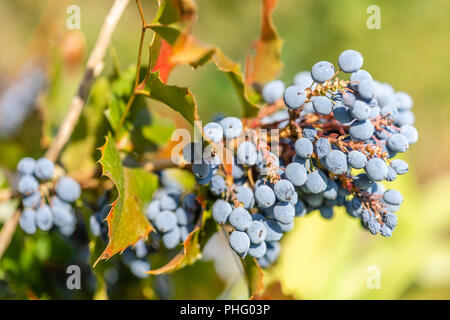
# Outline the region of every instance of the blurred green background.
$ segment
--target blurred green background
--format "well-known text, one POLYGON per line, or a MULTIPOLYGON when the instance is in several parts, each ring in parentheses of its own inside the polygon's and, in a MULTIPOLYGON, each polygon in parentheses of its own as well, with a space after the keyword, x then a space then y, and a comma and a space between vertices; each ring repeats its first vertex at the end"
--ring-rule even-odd
MULTIPOLYGON (((390 83, 395 89, 408 92, 413 97, 419 140, 403 157, 410 165, 410 173, 387 186, 401 190, 406 202, 399 213, 399 225, 392 238, 373 237, 342 211, 337 213, 332 221, 325 221, 315 214, 299 219, 295 229, 284 238, 281 258, 275 266, 266 272, 266 282, 280 281, 285 293, 300 299, 450 299, 450 203, 447 199, 450 192, 450 93, 448 87, 448 66, 450 62, 450 2, 445 0, 348 1, 300 0, 280 0, 274 14, 274 21, 280 35, 284 40, 282 59, 285 65, 281 78, 288 84, 298 71, 307 70, 318 60, 328 60, 336 63, 339 53, 346 49, 356 49, 364 55, 364 69, 369 70, 375 79, 390 83), (381 12, 381 29, 369 30, 365 23, 370 15, 365 11, 369 5, 379 5, 381 12), (371 275, 371 266, 379 267, 381 288, 369 289, 366 284, 371 275)), ((36 0, 2 0, 0 4, 0 38, 3 42, 0 58, 0 76, 5 77, 40 49, 53 59, 55 55, 52 50, 64 49, 64 45, 51 39, 63 39, 67 31, 65 24, 67 4, 75 4, 81 8, 81 29, 77 36, 78 45, 82 47, 84 40, 87 52, 91 49, 111 2, 106 0, 87 1, 83 0, 61 1, 52 8, 56 1, 36 0)), ((197 0, 200 16, 193 32, 200 40, 217 45, 234 60, 243 63, 250 44, 259 34, 261 4, 259 0, 197 0)), ((195 71, 183 66, 176 68, 169 79, 169 83, 188 86, 196 96, 201 117, 205 122, 218 112, 240 116, 240 105, 231 84, 211 63, 195 71)), ((123 67, 135 63, 140 33, 140 23, 134 1, 131 2, 113 37, 113 47, 123 67)), ((81 75, 86 53, 80 57, 75 56, 72 69, 62 62, 51 60, 52 68, 59 70, 58 87, 53 101, 60 107, 50 116, 57 120, 63 118, 81 75)), ((21 139, 0 145, 0 167, 12 168, 18 159, 31 147, 35 153, 41 152, 39 145, 29 146, 21 139)), ((146 12, 151 18, 155 11, 156 1, 143 1, 146 12)), ((112 64, 109 57, 104 74, 111 72, 112 64)), ((174 114, 158 106, 166 118, 174 114)), ((0 207, 1 215, 7 215, 7 209, 0 207)), ((0 280, 5 275, 0 270, 0 280)))

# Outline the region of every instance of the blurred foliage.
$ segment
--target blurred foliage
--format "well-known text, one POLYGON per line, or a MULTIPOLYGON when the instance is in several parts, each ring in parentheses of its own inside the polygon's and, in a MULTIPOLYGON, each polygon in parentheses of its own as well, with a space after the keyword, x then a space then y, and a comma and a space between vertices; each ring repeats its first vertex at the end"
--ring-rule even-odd
MULTIPOLYGON (((281 259, 272 269, 265 271, 266 285, 280 282, 283 293, 301 299, 450 299, 450 203, 444 199, 450 192, 450 108, 450 92, 447 87, 445 66, 450 64, 450 21, 448 17, 450 2, 443 0, 420 1, 414 0, 378 1, 280 0, 274 14, 274 22, 284 42, 282 57, 284 67, 281 79, 289 83, 296 72, 308 69, 319 60, 336 61, 338 54, 348 48, 359 50, 364 56, 364 66, 379 80, 391 83, 396 89, 409 92, 414 99, 414 109, 420 140, 408 153, 409 174, 388 185, 401 191, 406 200, 399 214, 399 225, 392 238, 372 237, 342 211, 331 221, 323 221, 316 213, 304 217, 284 239, 281 259), (381 30, 369 30, 366 26, 366 8, 374 3, 381 8, 381 30), (379 266, 381 274, 381 290, 369 290, 366 285, 369 266, 379 266)), ((18 229, 9 249, 0 261, 0 298, 83 299, 102 298, 175 299, 246 298, 246 289, 239 280, 241 275, 232 259, 205 258, 173 274, 154 276, 141 280, 133 276, 120 256, 116 256, 92 269, 92 260, 97 258, 106 244, 95 240, 80 227, 69 243, 61 234, 40 232, 31 238, 18 229), (67 265, 82 265, 82 290, 66 290, 67 265), (96 257, 89 256, 89 248, 96 253, 96 257)), ((22 156, 40 156, 51 140, 68 107, 82 74, 83 61, 69 61, 60 43, 64 40, 66 8, 69 4, 79 5, 82 13, 82 25, 79 34, 87 49, 91 49, 111 1, 59 1, 52 10, 52 21, 42 27, 42 16, 55 1, 37 0, 17 0, 0 2, 0 19, 9 27, 0 29, 3 46, 0 58, 0 84, 35 51, 44 48, 49 58, 49 89, 39 105, 45 105, 30 115, 21 132, 12 140, 0 141, 0 168, 12 170, 22 156)), ((91 166, 87 152, 96 152, 94 158, 100 158, 94 147, 101 145, 109 126, 113 127, 110 115, 103 116, 104 107, 115 103, 114 97, 122 83, 115 82, 121 73, 135 72, 120 66, 134 65, 138 48, 140 24, 136 7, 130 4, 113 37, 113 47, 102 75, 95 84, 89 102, 70 144, 63 154, 62 162, 69 171, 91 166)), ((260 0, 197 0, 200 15, 193 32, 196 37, 221 48, 228 57, 243 64, 250 43, 258 38, 260 22, 260 0)), ((171 75, 167 83, 188 87, 195 94, 201 120, 206 121, 218 113, 241 115, 241 106, 232 84, 213 64, 206 64, 194 72, 189 66, 179 66, 171 75)), ((155 101, 136 101, 140 106, 130 118, 128 125, 133 125, 133 143, 147 150, 166 144, 172 128, 187 126, 174 111, 155 101)), ((17 204, 11 202, 0 205, 0 217, 3 222, 17 204)), ((156 1, 144 1, 145 12, 156 13, 156 1)), ((151 265, 160 266, 167 262, 167 257, 155 257, 151 265)), ((0 177, 0 187, 8 187, 7 170, 0 177)), ((82 210, 85 219, 92 213, 89 207, 82 210)), ((94 198, 100 195, 92 192, 86 196, 94 198)), ((224 257, 230 258, 229 252, 224 252, 224 257)))

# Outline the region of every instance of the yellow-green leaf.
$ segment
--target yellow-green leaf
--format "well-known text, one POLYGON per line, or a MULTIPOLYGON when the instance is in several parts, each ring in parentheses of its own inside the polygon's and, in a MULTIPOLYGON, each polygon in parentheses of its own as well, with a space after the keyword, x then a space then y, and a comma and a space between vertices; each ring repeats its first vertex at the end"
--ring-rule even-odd
POLYGON ((96 263, 103 259, 107 259, 115 254, 124 250, 129 246, 134 244, 140 239, 145 237, 154 229, 147 219, 144 212, 144 207, 151 199, 151 197, 158 184, 157 176, 151 173, 145 171, 141 168, 128 168, 123 166, 119 153, 116 148, 115 142, 110 134, 106 139, 105 143, 101 148, 102 156, 99 162, 102 166, 104 175, 111 179, 118 191, 118 197, 114 202, 110 211, 107 217, 107 221, 109 229, 109 242, 103 253, 101 254, 96 263))

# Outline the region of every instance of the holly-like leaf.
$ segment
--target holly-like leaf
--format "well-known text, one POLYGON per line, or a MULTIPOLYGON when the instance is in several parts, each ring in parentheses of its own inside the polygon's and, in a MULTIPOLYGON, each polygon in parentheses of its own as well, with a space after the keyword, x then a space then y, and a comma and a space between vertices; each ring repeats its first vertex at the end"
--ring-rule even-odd
POLYGON ((107 217, 107 221, 109 229, 109 242, 106 248, 95 263, 96 264, 102 259, 107 259, 115 254, 124 250, 129 246, 134 244, 140 239, 145 237, 154 229, 147 219, 144 212, 144 205, 150 201, 153 193, 156 189, 158 184, 157 176, 140 168, 128 168, 123 166, 119 153, 116 148, 115 141, 110 134, 106 139, 105 143, 101 148, 102 157, 99 161, 102 166, 104 175, 111 179, 118 191, 118 197, 114 202, 110 211, 107 217))
POLYGON ((279 37, 272 21, 272 15, 278 0, 262 0, 263 4, 262 9, 262 17, 260 38, 253 44, 254 55, 249 55, 246 60, 246 82, 249 86, 254 83, 264 83, 272 80, 279 76, 283 65, 281 61, 281 50, 283 42, 279 37))
POLYGON ((159 274, 170 273, 192 264, 200 258, 202 250, 207 241, 217 230, 217 225, 213 219, 210 211, 204 211, 203 213, 201 225, 197 225, 187 238, 183 244, 183 251, 178 254, 165 265, 157 269, 152 270, 147 273, 157 275, 159 274))
POLYGON ((255 258, 248 256, 243 260, 247 281, 250 300, 258 294, 262 292, 264 288, 264 273, 262 269, 258 264, 255 258))

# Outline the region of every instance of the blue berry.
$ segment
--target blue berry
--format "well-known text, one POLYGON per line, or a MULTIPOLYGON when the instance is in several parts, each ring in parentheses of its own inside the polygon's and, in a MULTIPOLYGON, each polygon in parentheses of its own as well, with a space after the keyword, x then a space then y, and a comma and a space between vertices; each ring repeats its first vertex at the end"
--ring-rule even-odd
POLYGON ((241 143, 238 148, 236 154, 237 154, 237 158, 238 164, 242 164, 252 166, 256 164, 258 155, 256 147, 252 142, 246 141, 242 143, 241 143))
POLYGON ((402 125, 400 129, 400 134, 404 136, 409 144, 413 144, 417 142, 418 140, 418 134, 417 129, 410 125, 402 125))
POLYGON ((206 124, 203 129, 204 136, 209 140, 215 143, 218 143, 222 141, 223 137, 223 131, 222 126, 215 122, 211 122, 207 124, 206 124))
POLYGON ((354 150, 348 154, 348 161, 350 165, 351 166, 356 169, 361 169, 365 167, 367 163, 367 157, 361 152, 354 150))
POLYGON ((41 207, 36 211, 36 224, 39 229, 43 231, 47 231, 50 230, 53 225, 53 223, 52 214, 49 205, 45 205, 41 207))
POLYGON ((226 222, 232 210, 232 209, 231 205, 227 202, 219 199, 215 201, 212 207, 212 214, 214 219, 217 223, 222 224, 226 222))
POLYGON ((243 204, 244 208, 249 209, 254 205, 254 195, 252 189, 246 186, 237 186, 235 195, 237 200, 243 204))
POLYGON ((279 80, 275 80, 266 84, 263 88, 262 93, 262 97, 264 101, 270 104, 272 104, 283 97, 283 93, 285 89, 285 86, 283 82, 279 80))
POLYGON ((257 220, 253 220, 247 230, 247 234, 250 240, 253 244, 259 244, 264 242, 267 236, 267 229, 263 222, 257 220))
POLYGON ((293 109, 293 110, 297 109, 301 106, 306 102, 306 96, 302 87, 295 85, 288 87, 285 91, 283 96, 285 104, 289 109, 293 109))
POLYGON ((299 86, 304 90, 311 87, 313 84, 313 80, 309 71, 301 71, 294 76, 293 82, 294 84, 299 86))
POLYGON ((407 173, 409 169, 408 163, 403 160, 399 159, 394 159, 391 164, 391 166, 395 171, 398 175, 402 175, 407 173))
POLYGON ((242 121, 238 118, 234 117, 228 117, 223 119, 219 122, 223 130, 224 135, 226 139, 232 139, 237 137, 241 134, 243 127, 242 121))
POLYGON ((158 230, 159 231, 164 233, 170 231, 176 227, 177 225, 177 219, 176 214, 170 211, 162 211, 161 213, 157 215, 154 221, 155 226, 158 230))
POLYGON ((161 212, 160 207, 160 201, 156 199, 150 202, 145 211, 146 215, 149 220, 153 221, 160 212, 161 212))
POLYGON ((55 168, 54 163, 50 160, 46 158, 41 158, 36 161, 35 169, 34 167, 34 173, 36 177, 42 180, 48 180, 52 178, 54 173, 55 168))
POLYGON ((355 119, 360 120, 364 120, 369 119, 371 113, 371 109, 369 107, 366 103, 360 100, 357 100, 351 110, 351 114, 355 119))
POLYGON ((266 227, 267 231, 266 240, 268 242, 274 241, 278 241, 282 238, 283 234, 283 232, 277 222, 276 222, 272 220, 265 220, 264 223, 266 227))
POLYGON ((192 170, 196 178, 200 179, 204 179, 208 177, 209 176, 211 172, 211 168, 209 164, 205 163, 194 163, 192 167, 192 170))
POLYGON ((317 83, 322 83, 328 80, 331 80, 335 73, 334 65, 327 61, 321 61, 312 66, 311 75, 314 81, 319 82, 317 83))
POLYGON ((38 182, 33 176, 29 175, 24 175, 19 179, 17 187, 19 192, 23 195, 29 195, 36 192, 38 190, 39 184, 38 182))
POLYGON ((374 131, 374 127, 370 120, 355 120, 351 125, 349 131, 351 138, 357 141, 363 141, 368 139, 373 136, 374 131))
POLYGON ((163 195, 159 200, 160 210, 165 211, 163 210, 174 211, 177 207, 178 205, 176 200, 172 196, 168 195, 163 195))
POLYGON ((383 200, 388 203, 394 205, 400 205, 403 201, 403 197, 400 192, 394 189, 392 189, 384 192, 383 196, 383 200))
POLYGON ((162 235, 162 240, 164 244, 164 246, 168 249, 172 249, 179 245, 181 240, 181 237, 180 228, 177 226, 162 235))
POLYGON ((327 115, 331 113, 333 105, 332 101, 328 98, 324 96, 319 96, 314 99, 313 100, 313 106, 315 111, 319 114, 323 115, 327 115))
POLYGON ((325 175, 322 171, 318 170, 311 172, 308 174, 305 186, 306 186, 307 190, 312 193, 315 194, 325 191, 327 186, 327 180, 325 175))
POLYGON ((288 202, 294 197, 295 189, 293 185, 290 181, 285 179, 280 179, 274 186, 274 192, 278 200, 282 202, 288 202))
POLYGON ((250 240, 246 233, 244 232, 234 230, 230 235, 229 239, 230 245, 235 252, 241 255, 242 255, 246 254, 250 247, 250 240))
POLYGON ((214 176, 213 176, 210 183, 209 188, 212 194, 216 196, 219 196, 227 189, 225 180, 222 176, 216 175, 214 176))
POLYGON ((81 193, 81 188, 79 184, 73 179, 69 177, 65 176, 65 177, 60 178, 56 186, 55 190, 58 197, 67 202, 71 203, 75 201, 80 197, 81 193))
POLYGON ((253 257, 256 258, 261 258, 265 255, 266 251, 266 244, 267 243, 263 242, 259 244, 255 244, 251 243, 249 248, 248 250, 248 254, 253 257))
POLYGON ((20 160, 17 166, 17 171, 22 175, 32 175, 34 171, 36 165, 36 161, 33 159, 29 157, 25 157, 20 160))
POLYGON ((333 173, 337 175, 345 174, 347 172, 348 168, 347 161, 347 157, 345 153, 339 150, 331 150, 327 155, 325 159, 325 162, 328 169, 329 170, 333 173))
MULTIPOLYGON (((298 187, 304 185, 306 181, 307 177, 307 172, 304 166, 298 163, 293 162, 286 166, 285 175, 288 180, 296 187, 298 187)), ((309 140, 305 140, 308 141, 309 143, 309 140)))
POLYGON ((375 93, 375 88, 373 80, 371 79, 366 78, 366 79, 361 80, 358 85, 358 92, 362 98, 367 99, 369 99, 373 97, 375 93))
POLYGON ((252 222, 252 218, 248 211, 242 207, 238 207, 238 208, 233 209, 230 214, 228 219, 230 224, 235 228, 240 231, 244 231, 248 228, 249 228, 252 222))
POLYGON ((341 70, 347 73, 352 73, 357 71, 362 68, 363 62, 363 58, 361 54, 357 51, 353 50, 346 50, 340 54, 338 61, 339 66, 341 70))
POLYGON ((385 224, 383 224, 380 229, 380 234, 385 237, 391 237, 392 235, 392 229, 391 229, 385 224))
POLYGON ((36 216, 36 212, 32 209, 24 209, 19 220, 19 224, 22 230, 28 234, 34 234, 36 231, 36 224, 35 220, 36 216))
POLYGON ((295 150, 298 155, 303 158, 310 158, 313 152, 313 145, 311 141, 309 139, 305 138, 299 138, 295 143, 295 150))
POLYGON ((398 134, 394 134, 388 139, 387 143, 388 147, 392 150, 396 152, 405 152, 408 150, 409 146, 407 139, 404 135, 398 134))
POLYGON ((178 225, 186 226, 187 225, 192 223, 193 221, 194 216, 183 208, 182 207, 178 207, 177 209, 176 207, 175 213, 177 220, 178 225))
POLYGON ((89 219, 89 224, 90 230, 93 236, 97 237, 100 236, 101 232, 101 226, 97 219, 93 214, 89 219))
POLYGON ((280 202, 282 203, 277 203, 274 207, 274 216, 276 220, 282 223, 287 224, 291 223, 293 221, 295 214, 295 208, 290 203, 286 202, 280 202))
POLYGON ((326 138, 320 138, 316 141, 315 146, 317 155, 319 159, 325 158, 327 155, 331 150, 331 145, 328 139, 326 138))
POLYGON ((268 208, 272 206, 275 202, 276 200, 274 192, 269 186, 265 185, 260 185, 262 186, 258 186, 255 190, 255 197, 256 201, 260 207, 264 208, 268 208))
POLYGON ((378 158, 373 158, 369 160, 368 161, 365 167, 365 170, 370 180, 375 181, 380 181, 385 180, 388 174, 388 167, 384 161, 382 159, 378 158))

